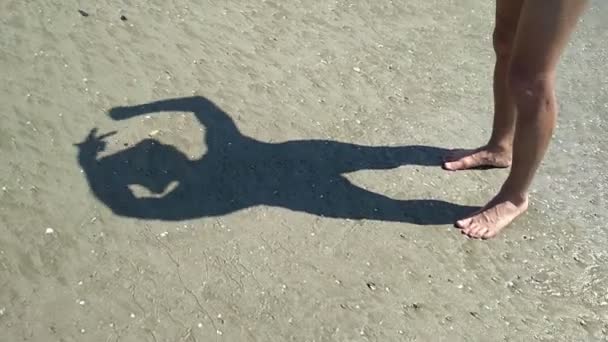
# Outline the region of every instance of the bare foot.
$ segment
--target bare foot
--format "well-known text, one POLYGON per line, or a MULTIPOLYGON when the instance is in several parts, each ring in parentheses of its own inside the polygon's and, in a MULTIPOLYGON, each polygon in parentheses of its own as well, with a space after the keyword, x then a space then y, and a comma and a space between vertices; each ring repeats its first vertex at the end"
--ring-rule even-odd
POLYGON ((500 168, 505 168, 511 166, 511 152, 502 148, 494 148, 486 145, 480 148, 471 150, 466 150, 462 149, 449 151, 451 152, 444 158, 443 168, 447 170, 453 171, 477 168, 481 167, 500 168))
POLYGON ((499 194, 480 210, 469 217, 456 222, 456 226, 462 229, 462 233, 472 238, 483 239, 488 239, 496 236, 499 232, 513 221, 517 217, 526 211, 528 206, 528 201, 527 196, 523 199, 508 199, 508 196, 499 194))

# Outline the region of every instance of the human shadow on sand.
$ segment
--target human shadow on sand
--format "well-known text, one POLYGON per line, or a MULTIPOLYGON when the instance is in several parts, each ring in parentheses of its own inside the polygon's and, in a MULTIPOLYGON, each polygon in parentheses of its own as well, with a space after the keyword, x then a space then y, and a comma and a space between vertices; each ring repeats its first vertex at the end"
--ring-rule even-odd
POLYGON ((423 225, 447 224, 475 209, 437 200, 397 200, 366 190, 350 182, 343 174, 366 169, 390 169, 405 165, 439 166, 444 149, 423 146, 383 147, 363 146, 327 140, 298 140, 275 143, 262 142, 242 134, 228 115, 205 97, 189 97, 164 100, 130 107, 117 107, 110 110, 109 116, 118 121, 145 114, 159 112, 192 112, 205 128, 206 154, 197 160, 192 160, 176 148, 153 139, 146 139, 117 153, 101 157, 98 153, 104 150, 107 135, 98 135, 95 128, 78 147, 78 161, 95 196, 116 214, 134 218, 164 220, 182 220, 222 215, 258 205, 274 206, 331 218, 358 219, 405 222, 423 225), (151 196, 137 197, 131 190, 131 185, 138 185, 150 191, 151 196))

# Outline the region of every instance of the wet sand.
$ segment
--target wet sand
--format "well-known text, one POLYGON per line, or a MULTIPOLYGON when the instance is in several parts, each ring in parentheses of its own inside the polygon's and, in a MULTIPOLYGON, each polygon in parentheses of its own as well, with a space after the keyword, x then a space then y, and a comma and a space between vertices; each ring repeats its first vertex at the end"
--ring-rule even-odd
POLYGON ((488 137, 492 110, 491 88, 493 3, 430 1, 289 2, 267 1, 30 2, 7 0, 0 3, 0 76, 0 341, 581 341, 606 340, 608 332, 607 128, 608 95, 606 3, 594 1, 560 66, 559 93, 561 112, 554 141, 534 186, 531 210, 494 241, 469 241, 448 224, 457 216, 485 203, 501 184, 507 170, 448 173, 436 165, 445 148, 478 146, 488 137), (104 140, 86 139, 93 129, 106 136, 104 140))

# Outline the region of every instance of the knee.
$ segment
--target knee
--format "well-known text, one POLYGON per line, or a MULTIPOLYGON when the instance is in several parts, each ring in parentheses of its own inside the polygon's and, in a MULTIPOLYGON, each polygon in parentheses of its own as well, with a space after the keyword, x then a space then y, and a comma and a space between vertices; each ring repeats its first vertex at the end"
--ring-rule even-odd
POLYGON ((497 57, 506 57, 510 56, 512 51, 514 42, 515 34, 515 30, 511 28, 506 27, 497 23, 492 36, 493 42, 493 47, 497 57))
POLYGON ((521 63, 515 60, 510 66, 508 77, 508 88, 511 95, 519 107, 529 109, 523 111, 531 114, 544 112, 548 110, 552 111, 556 110, 556 106, 554 92, 554 72, 541 72, 530 70, 525 63, 521 63))

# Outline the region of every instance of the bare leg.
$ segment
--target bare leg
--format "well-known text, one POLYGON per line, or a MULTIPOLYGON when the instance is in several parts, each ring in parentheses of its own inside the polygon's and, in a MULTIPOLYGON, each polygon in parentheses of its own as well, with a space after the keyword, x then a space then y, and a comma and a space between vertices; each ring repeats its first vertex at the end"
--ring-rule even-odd
POLYGON ((560 56, 585 7, 587 0, 526 0, 523 5, 509 71, 509 89, 517 107, 517 118, 513 149, 513 166, 510 174, 497 195, 477 214, 457 222, 457 226, 463 229, 463 233, 473 238, 491 238, 527 209, 529 187, 548 146, 555 124, 557 112, 557 105, 554 93, 554 88, 556 69, 560 56))
POLYGON ((512 50, 522 6, 524 0, 498 0, 496 7, 495 29, 493 35, 493 42, 496 58, 493 87, 494 97, 494 117, 492 134, 488 144, 477 149, 471 150, 454 150, 445 157, 444 169, 453 171, 485 166, 502 168, 510 166, 515 125, 516 107, 513 99, 508 89, 507 79, 512 50))

